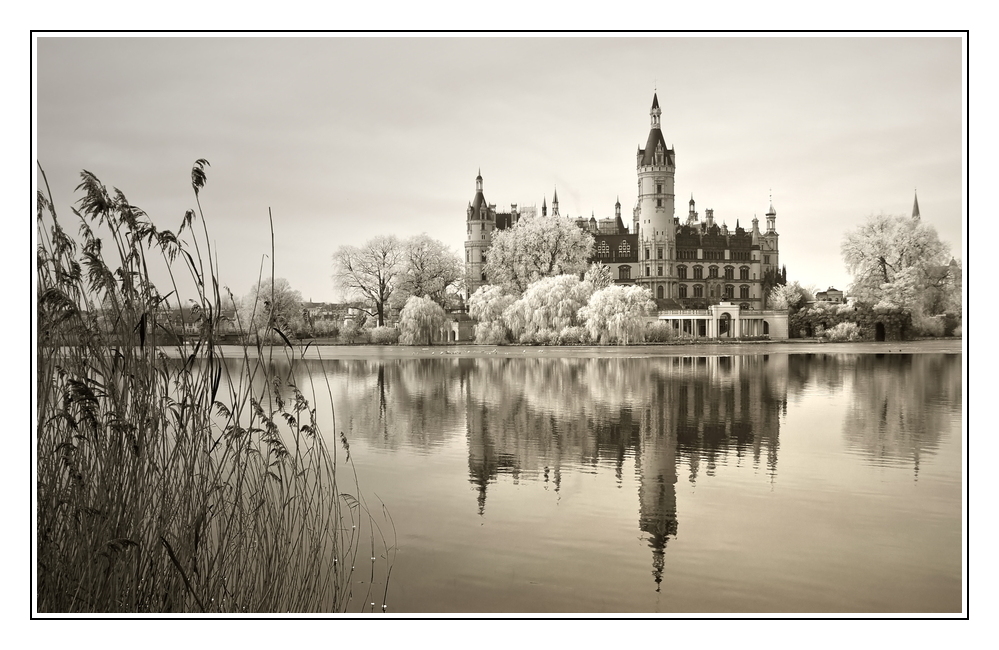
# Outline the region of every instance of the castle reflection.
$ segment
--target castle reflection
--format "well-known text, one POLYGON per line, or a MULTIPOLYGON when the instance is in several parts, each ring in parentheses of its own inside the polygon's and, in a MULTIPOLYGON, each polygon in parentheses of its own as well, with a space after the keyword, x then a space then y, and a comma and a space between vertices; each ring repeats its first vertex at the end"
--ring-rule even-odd
POLYGON ((485 515, 490 486, 500 480, 537 481, 558 493, 566 474, 611 467, 620 487, 637 485, 638 525, 651 550, 653 580, 662 582, 668 543, 678 535, 677 480, 708 481, 724 466, 749 466, 765 481, 777 478, 780 428, 789 402, 819 387, 825 394, 847 394, 851 401, 844 420, 845 449, 877 464, 910 464, 917 475, 921 456, 934 452, 942 436, 961 416, 961 355, 874 355, 778 354, 739 356, 522 358, 498 357, 477 358, 308 360, 294 367, 278 367, 278 374, 294 373, 297 384, 324 386, 328 379, 338 430, 378 448, 430 454, 457 441, 463 431, 468 461, 468 480, 475 493, 474 509, 485 515))
POLYGON ((786 408, 787 356, 767 357, 677 357, 621 359, 477 359, 464 377, 470 481, 477 487, 479 513, 484 513, 488 486, 504 473, 518 479, 525 473, 541 476, 558 490, 564 467, 613 462, 620 482, 627 457, 633 456, 638 485, 639 525, 652 550, 653 577, 658 586, 662 579, 666 545, 678 532, 676 493, 678 464, 687 468, 689 481, 694 484, 702 470, 711 477, 719 463, 731 456, 737 465, 750 456, 755 467, 764 462, 767 474, 773 476, 777 469, 780 417, 786 408))

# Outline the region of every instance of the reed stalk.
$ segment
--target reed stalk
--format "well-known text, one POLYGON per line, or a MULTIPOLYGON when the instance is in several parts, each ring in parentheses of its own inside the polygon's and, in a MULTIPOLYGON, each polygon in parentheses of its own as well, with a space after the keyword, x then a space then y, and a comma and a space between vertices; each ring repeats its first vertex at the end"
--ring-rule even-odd
MULTIPOLYGON (((37 453, 36 608, 39 613, 137 613, 336 612, 369 609, 369 594, 359 603, 352 588, 360 541, 369 539, 379 562, 390 564, 392 549, 361 497, 343 434, 339 445, 326 443, 314 404, 317 384, 309 374, 307 387, 296 386, 293 373, 277 377, 268 361, 276 351, 257 343, 241 345, 230 359, 219 343, 223 291, 200 200, 208 161, 198 159, 191 173, 198 212, 189 209, 176 233, 159 229, 117 189, 110 193, 94 175, 84 171, 74 215, 79 235, 70 235, 61 224, 42 168, 45 191, 37 193, 37 453), (169 317, 185 306, 198 334, 180 340, 169 317), (162 294, 150 277, 151 259, 161 259, 170 277, 170 290, 162 294), (179 297, 178 274, 190 277, 196 289, 186 303, 179 297)), ((293 365, 301 361, 307 348, 296 348, 277 327, 272 327, 286 344, 277 351, 293 365)))

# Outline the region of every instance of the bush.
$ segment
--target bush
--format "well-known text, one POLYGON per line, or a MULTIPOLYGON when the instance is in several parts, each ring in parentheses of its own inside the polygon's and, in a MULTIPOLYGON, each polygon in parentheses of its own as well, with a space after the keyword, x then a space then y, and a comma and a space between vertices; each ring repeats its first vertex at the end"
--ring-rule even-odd
POLYGON ((646 328, 646 341, 656 343, 668 342, 676 339, 678 335, 675 329, 664 321, 658 320, 648 324, 646 328))
POLYGON ((388 326, 382 326, 371 329, 369 336, 372 343, 381 345, 398 343, 400 335, 399 331, 396 327, 388 326))
POLYGON ((842 322, 833 327, 828 329, 823 332, 823 337, 831 341, 856 341, 862 339, 862 334, 860 328, 856 323, 850 322, 842 322))
POLYGON ((943 315, 933 316, 917 315, 913 317, 913 327, 917 336, 930 337, 940 337, 944 335, 946 317, 943 315))
POLYGON ((481 322, 475 325, 475 341, 480 344, 497 345, 505 345, 508 341, 508 330, 500 320, 488 321, 481 322))
POLYGON ((359 325, 354 320, 347 320, 340 329, 339 334, 339 339, 341 343, 348 344, 368 344, 371 330, 359 325))
POLYGON ((586 328, 582 326, 571 326, 563 329, 559 335, 559 345, 582 345, 589 343, 589 337, 586 328))

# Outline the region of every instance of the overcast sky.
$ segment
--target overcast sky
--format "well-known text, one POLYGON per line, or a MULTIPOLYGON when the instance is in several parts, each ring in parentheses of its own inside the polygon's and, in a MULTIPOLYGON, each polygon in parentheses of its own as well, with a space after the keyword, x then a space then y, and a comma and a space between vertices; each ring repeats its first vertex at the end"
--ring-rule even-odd
POLYGON ((189 170, 198 157, 211 162, 202 199, 210 232, 217 243, 222 281, 237 295, 247 294, 270 247, 268 207, 274 212, 277 276, 287 278, 306 300, 331 301, 340 297, 331 280, 331 254, 339 244, 359 245, 375 235, 410 236, 424 232, 463 254, 465 210, 481 168, 486 199, 504 211, 511 203, 540 206, 557 185, 562 214, 606 217, 619 196, 627 224, 636 200, 635 150, 646 142, 653 91, 658 91, 664 137, 676 149, 676 214, 684 218, 691 193, 700 212, 713 207, 716 220, 749 227, 754 214, 763 219, 772 193, 787 279, 819 287, 845 288, 850 279, 839 252, 844 233, 875 212, 910 214, 917 189, 923 222, 933 225, 956 257, 963 258, 962 43, 958 37, 670 37, 474 37, 45 37, 37 39, 37 153, 62 214, 68 215, 81 169, 88 169, 149 213, 158 227, 176 229, 186 209, 194 207, 189 170))

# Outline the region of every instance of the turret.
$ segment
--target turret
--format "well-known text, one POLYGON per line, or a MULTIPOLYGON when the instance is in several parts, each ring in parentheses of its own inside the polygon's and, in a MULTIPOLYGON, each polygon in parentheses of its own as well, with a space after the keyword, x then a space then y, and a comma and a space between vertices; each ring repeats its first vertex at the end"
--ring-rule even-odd
POLYGON ((767 223, 767 232, 771 233, 775 232, 775 223, 776 213, 772 203, 772 197, 769 209, 766 215, 767 223))

